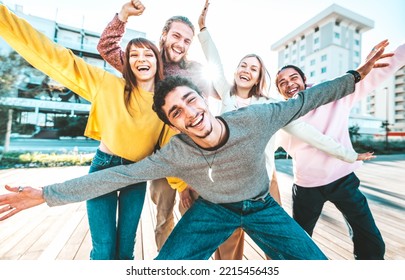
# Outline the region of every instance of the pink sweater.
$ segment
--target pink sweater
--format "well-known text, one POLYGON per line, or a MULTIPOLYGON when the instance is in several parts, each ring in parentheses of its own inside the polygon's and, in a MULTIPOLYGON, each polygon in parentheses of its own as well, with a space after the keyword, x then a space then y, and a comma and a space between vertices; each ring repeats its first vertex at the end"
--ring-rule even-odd
MULTIPOLYGON (((351 110, 356 102, 367 96, 367 94, 375 89, 384 81, 390 77, 405 64, 405 43, 397 48, 393 57, 383 59, 390 64, 388 67, 374 69, 367 75, 365 79, 358 83, 354 93, 336 101, 322 106, 310 112, 300 119, 310 124, 325 134, 330 136, 343 145, 348 148, 353 148, 348 131, 349 123, 349 115, 351 110)), ((294 183, 302 187, 316 187, 328 184, 351 173, 361 166, 362 162, 347 163, 330 156, 323 152, 318 150, 293 136, 280 130, 277 136, 278 145, 279 143, 293 159, 294 183)))

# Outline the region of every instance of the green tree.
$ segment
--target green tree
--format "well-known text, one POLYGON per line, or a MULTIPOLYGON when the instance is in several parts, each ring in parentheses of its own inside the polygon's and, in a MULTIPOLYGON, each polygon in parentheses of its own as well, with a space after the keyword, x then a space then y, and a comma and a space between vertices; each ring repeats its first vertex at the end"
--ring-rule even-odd
POLYGON ((360 129, 358 125, 354 125, 349 127, 349 132, 350 138, 352 142, 357 142, 357 140, 358 140, 360 136, 359 129, 360 129))
POLYGON ((58 136, 68 136, 72 137, 83 136, 84 132, 87 122, 87 116, 70 116, 68 117, 55 117, 53 121, 54 121, 54 128, 58 129, 58 136))
POLYGON ((30 65, 18 54, 14 51, 13 51, 6 55, 0 54, 0 145, 4 144, 4 137, 6 134, 6 130, 8 119, 8 110, 11 108, 4 106, 2 100, 3 98, 12 96, 15 91, 16 83, 19 79, 18 78, 21 74, 24 68, 30 65))

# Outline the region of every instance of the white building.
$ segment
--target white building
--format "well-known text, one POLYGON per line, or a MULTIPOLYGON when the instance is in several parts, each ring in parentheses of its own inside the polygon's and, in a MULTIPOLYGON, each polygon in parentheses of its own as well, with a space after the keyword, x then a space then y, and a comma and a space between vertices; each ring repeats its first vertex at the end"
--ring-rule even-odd
POLYGON ((390 131, 399 133, 405 136, 405 67, 403 67, 397 71, 393 77, 389 79, 382 85, 372 92, 363 104, 362 110, 377 118, 384 119, 384 121, 388 121, 390 131))
MULTIPOLYGON (((374 27, 374 21, 337 5, 333 4, 323 11, 306 22, 272 45, 270 50, 278 52, 278 68, 291 63, 301 68, 306 75, 308 84, 318 83, 341 75, 350 69, 356 69, 361 62, 362 34, 374 27)), ((386 130, 380 126, 386 119, 391 125, 389 129, 405 131, 405 72, 404 68, 369 95, 367 99, 357 104, 352 111, 350 123, 360 125, 360 134, 373 135, 384 134, 386 130)))

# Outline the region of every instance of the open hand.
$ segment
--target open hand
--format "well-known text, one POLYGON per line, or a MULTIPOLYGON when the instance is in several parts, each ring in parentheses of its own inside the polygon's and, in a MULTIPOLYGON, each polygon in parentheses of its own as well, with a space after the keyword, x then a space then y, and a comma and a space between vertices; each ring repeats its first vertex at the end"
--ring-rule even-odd
MULTIPOLYGON (((389 44, 388 40, 384 40, 382 41, 373 47, 371 51, 366 58, 366 61, 368 61, 376 52, 377 51, 382 47, 386 48, 389 44)), ((380 59, 388 57, 391 57, 395 54, 393 53, 387 53, 381 55, 380 59)), ((380 63, 374 65, 374 68, 382 67, 389 64, 385 63, 385 64, 380 63)))
POLYGON ((189 186, 182 191, 183 192, 179 192, 180 200, 181 205, 185 208, 183 209, 189 209, 192 205, 194 202, 195 196, 194 189, 189 186))
POLYGON ((367 57, 366 62, 362 65, 356 70, 361 76, 362 80, 373 68, 379 68, 386 67, 390 64, 386 63, 379 63, 378 61, 383 58, 388 57, 394 55, 391 53, 384 54, 385 48, 389 44, 388 40, 383 40, 378 44, 374 47, 367 57))
POLYGON ((45 202, 45 200, 43 197, 42 189, 38 189, 30 187, 11 187, 7 185, 4 187, 11 193, 0 195, 0 214, 6 213, 0 217, 0 221, 4 220, 16 214, 21 211, 32 207, 37 206, 45 202))
POLYGON ((367 153, 358 154, 357 160, 359 161, 370 160, 376 158, 376 155, 375 157, 374 152, 365 152, 367 153))

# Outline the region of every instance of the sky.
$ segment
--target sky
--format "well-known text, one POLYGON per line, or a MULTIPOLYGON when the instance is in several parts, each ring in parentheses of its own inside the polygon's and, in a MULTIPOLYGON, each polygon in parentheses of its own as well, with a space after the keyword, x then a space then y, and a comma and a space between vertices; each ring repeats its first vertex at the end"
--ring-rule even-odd
MULTIPOLYGON (((262 57, 272 77, 274 77, 277 67, 277 53, 272 51, 270 46, 324 10, 334 3, 374 21, 374 28, 362 34, 362 58, 364 59, 373 46, 383 39, 390 39, 388 50, 392 50, 401 43, 405 42, 405 0, 399 0, 288 0, 211 0, 206 21, 206 25, 217 46, 223 62, 227 77, 231 77, 240 59, 248 53, 256 53, 262 57)), ((101 33, 106 25, 121 8, 126 1, 72 0, 0 0, 5 4, 13 8, 15 4, 22 5, 25 13, 56 20, 59 22, 101 33)), ((130 18, 126 27, 146 32, 148 39, 158 42, 163 25, 168 18, 174 15, 183 15, 189 17, 198 31, 198 17, 206 0, 142 0, 146 9, 142 16, 130 18)), ((201 50, 197 36, 195 37, 189 52, 189 58, 205 63, 205 59, 201 50)))

